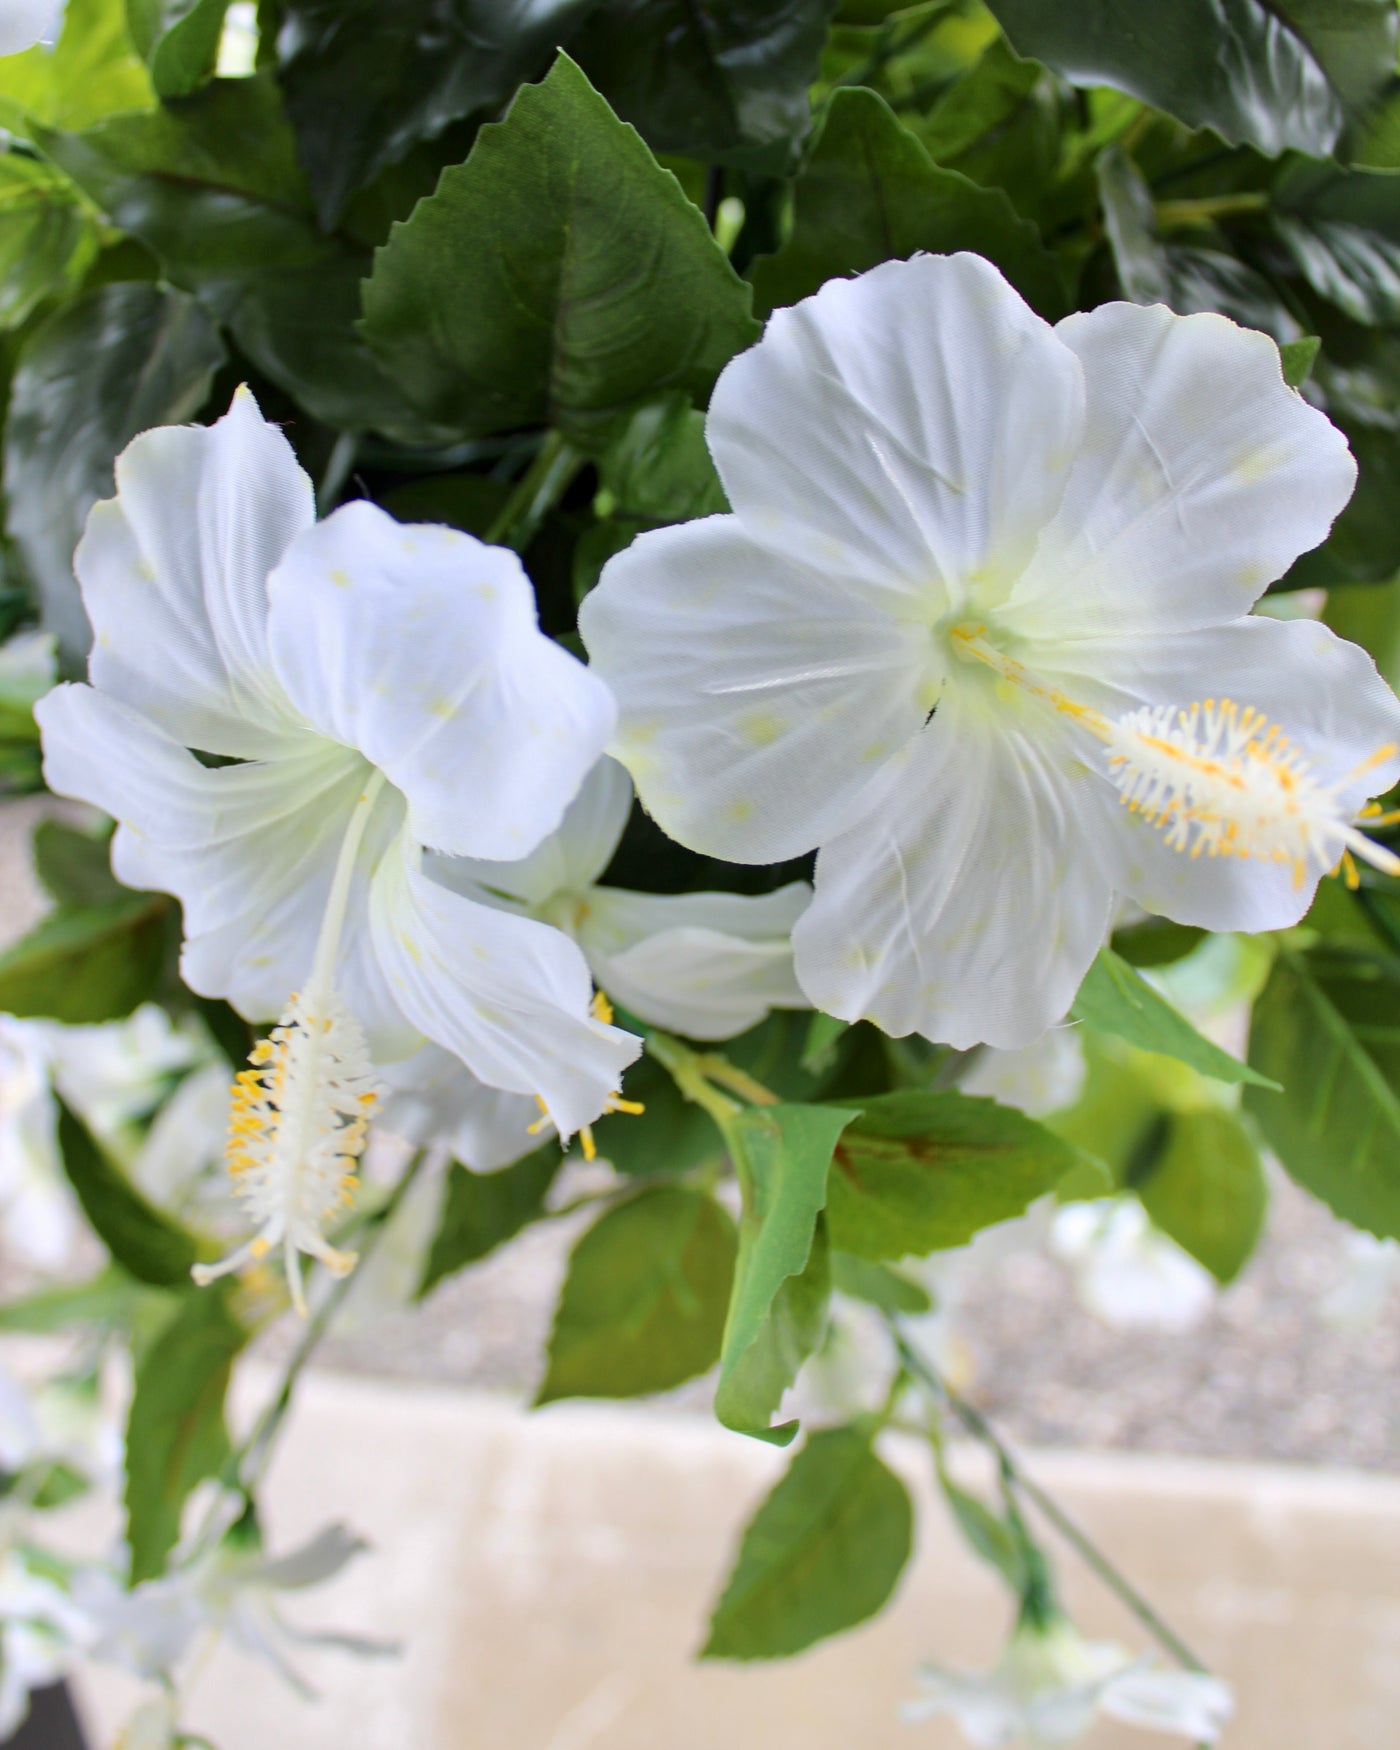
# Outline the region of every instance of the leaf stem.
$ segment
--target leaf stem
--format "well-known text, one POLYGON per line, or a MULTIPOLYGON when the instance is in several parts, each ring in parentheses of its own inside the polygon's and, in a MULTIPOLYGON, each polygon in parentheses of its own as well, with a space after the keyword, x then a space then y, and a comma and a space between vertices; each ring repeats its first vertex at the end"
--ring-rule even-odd
POLYGON ((695 1065, 701 1075, 756 1105, 772 1105, 781 1103, 778 1095, 719 1053, 705 1053, 695 1057, 695 1065))
POLYGON ((487 544, 512 546, 517 551, 525 551, 546 516, 566 490, 582 463, 583 457, 558 430, 550 430, 545 435, 535 456, 513 488, 484 537, 487 544))
POLYGON ((1211 224, 1220 219, 1265 211, 1269 204, 1269 197, 1263 192, 1244 191, 1236 193, 1190 199, 1164 200, 1155 203, 1156 222, 1161 230, 1211 224))
POLYGON ((743 1108, 711 1086, 700 1066, 704 1059, 671 1035, 653 1029, 647 1036, 647 1049, 670 1073, 683 1097, 704 1109, 720 1129, 727 1134, 728 1128, 743 1108))

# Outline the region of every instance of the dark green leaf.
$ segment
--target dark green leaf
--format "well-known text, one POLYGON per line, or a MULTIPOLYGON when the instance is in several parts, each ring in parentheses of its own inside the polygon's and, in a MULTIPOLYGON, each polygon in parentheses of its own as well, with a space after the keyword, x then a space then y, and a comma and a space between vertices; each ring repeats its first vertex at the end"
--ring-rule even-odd
POLYGON ((452 121, 498 107, 523 79, 534 76, 593 0, 285 0, 277 41, 287 105, 324 225, 335 225, 350 195, 419 141, 438 134, 452 121))
POLYGON ((65 908, 49 914, 31 932, 0 955, 0 1010, 24 1017, 42 1017, 80 1026, 123 1018, 158 993, 178 930, 177 913, 167 896, 118 890, 117 896, 91 908, 65 908))
POLYGON ((618 121, 574 64, 562 55, 543 84, 522 89, 504 122, 482 128, 468 162, 445 171, 436 194, 422 203, 379 252, 365 294, 365 333, 396 381, 434 420, 469 436, 545 422, 582 434, 641 398, 675 387, 702 397, 729 356, 757 337, 746 289, 671 175, 659 168, 633 130, 618 121))
POLYGON ((482 1174, 455 1164, 450 1173, 443 1210, 418 1291, 419 1299, 428 1294, 442 1279, 484 1257, 517 1234, 542 1214, 544 1199, 557 1176, 565 1156, 554 1139, 507 1168, 482 1174))
POLYGON ((1205 1038, 1121 957, 1108 948, 1101 950, 1083 983, 1070 1014, 1091 1028, 1122 1038, 1141 1049, 1177 1058, 1202 1074, 1224 1082, 1270 1083, 1256 1071, 1205 1038))
POLYGON ((835 1252, 831 1259, 832 1286, 844 1294, 867 1302, 891 1313, 918 1315, 932 1310, 933 1300, 927 1290, 906 1276, 882 1263, 843 1252, 835 1252))
POLYGON ((1098 154, 1095 170, 1106 229, 1120 286, 1126 298, 1139 304, 1170 303, 1172 292, 1170 267, 1156 231, 1155 209, 1150 188, 1132 160, 1116 143, 1098 154))
POLYGON ((1207 933, 1198 927, 1178 924, 1162 918, 1148 917, 1113 932, 1113 949, 1122 959, 1135 968, 1150 968, 1175 962, 1199 946, 1207 933))
POLYGON ((837 1108, 782 1105, 745 1110, 727 1130, 743 1199, 734 1287, 724 1332, 716 1414, 726 1426, 786 1445, 797 1431, 795 1421, 770 1429, 770 1420, 784 1392, 823 1334, 829 1275, 826 1241, 817 1219, 826 1202, 828 1171, 838 1139, 857 1114, 837 1108))
POLYGON ((1206 1267, 1223 1285, 1233 1281, 1253 1253, 1263 1226, 1268 1194, 1261 1161, 1249 1136, 1232 1113, 1208 1107, 1172 1113, 1163 1144, 1146 1174, 1131 1183, 1155 1224, 1206 1267))
POLYGON ((732 1575, 716 1608, 702 1657, 744 1660, 790 1656, 824 1638, 852 1627, 877 1613, 889 1599, 911 1553, 913 1513, 906 1487, 875 1455, 868 1432, 853 1427, 826 1430, 811 1437, 748 1525, 732 1575))
POLYGON ((1283 948, 1253 1015, 1250 1058, 1260 1071, 1283 1082, 1282 1093, 1246 1090, 1246 1106, 1289 1174, 1346 1220, 1382 1236, 1400 1237, 1400 961, 1378 954, 1321 946, 1305 951, 1283 948))
POLYGON ((1280 347, 1281 360, 1285 382, 1292 388, 1299 389, 1307 382, 1320 347, 1320 339, 1316 336, 1305 336, 1297 340, 1283 343, 1280 347))
POLYGON ((607 1114, 592 1126, 598 1153, 621 1172, 631 1175, 679 1173, 713 1160, 723 1152, 723 1144, 712 1120, 701 1108, 682 1097, 669 1073, 650 1056, 644 1056, 628 1069, 626 1083, 627 1097, 646 1106, 642 1119, 630 1114, 607 1114))
POLYGON ((536 1402, 573 1396, 626 1397, 667 1390, 710 1368, 718 1359, 735 1264, 736 1236, 731 1218, 706 1194, 681 1185, 642 1187, 610 1209, 582 1236, 571 1256, 549 1344, 547 1372, 536 1402))
POLYGON ((127 17, 133 43, 147 64, 155 91, 163 100, 187 95, 214 73, 228 0, 127 0, 127 17))
POLYGON ((9 507, 9 530, 39 591, 44 620, 71 660, 85 653, 90 635, 72 571, 72 555, 93 501, 114 491, 113 459, 131 438, 152 426, 189 420, 202 405, 225 352, 208 317, 196 302, 180 293, 149 283, 110 284, 83 296, 46 322, 24 349, 12 386, 5 441, 5 492, 9 507))
POLYGON ((1020 1214, 1034 1199, 1054 1189, 1080 1162, 1079 1152, 1036 1122, 992 1100, 948 1091, 892 1093, 870 1099, 836 1146, 827 1211, 833 1246, 867 1259, 895 1259, 963 1245, 980 1229, 1020 1214))
POLYGON ((61 906, 89 909, 101 907, 116 899, 128 900, 133 896, 116 881, 110 867, 111 827, 96 832, 69 825, 56 819, 44 819, 37 825, 30 843, 35 874, 48 893, 61 906))
POLYGON ((1385 325, 1400 322, 1400 177, 1391 172, 1353 170, 1295 161, 1286 168, 1271 190, 1274 229, 1300 273, 1315 292, 1359 323, 1385 325))
POLYGON ((233 1361, 250 1335, 231 1312, 224 1292, 191 1290, 155 1342, 138 1362, 127 1430, 127 1539, 131 1554, 131 1584, 159 1576, 178 1538, 183 1505, 198 1482, 218 1472, 230 1453, 223 1406, 233 1361))
POLYGON ((843 89, 833 95, 824 124, 796 186, 793 231, 781 251, 757 263, 753 276, 757 306, 762 312, 797 302, 834 276, 861 272, 887 259, 903 259, 919 251, 944 253, 967 249, 992 260, 1037 309, 1050 316, 1061 315, 1066 304, 1056 265, 1032 224, 1018 216, 1003 190, 981 188, 957 172, 939 168, 878 95, 865 89, 843 89))
POLYGON ((155 1209, 104 1155, 79 1119, 60 1101, 58 1136, 65 1172, 92 1227, 117 1262, 136 1280, 157 1287, 189 1287, 191 1268, 197 1257, 196 1243, 189 1234, 155 1209))
POLYGON ((1061 157, 1066 101, 1073 96, 1058 78, 1033 61, 1019 59, 1000 37, 991 43, 974 66, 941 95, 926 115, 906 118, 936 163, 945 168, 957 170, 981 185, 1001 187, 1021 212, 1034 211, 1052 184, 1061 157))
POLYGON ((640 407, 600 457, 598 465, 601 492, 607 495, 601 513, 656 526, 726 511, 729 507, 704 440, 704 417, 691 406, 687 396, 676 393, 640 407))
POLYGON ((1232 145, 1249 144, 1271 157, 1291 148, 1320 158, 1331 154, 1350 126, 1359 126, 1385 92, 1396 61, 1397 21, 1393 0, 1175 0, 1144 5, 1115 0, 988 0, 1017 51, 1049 64, 1080 86, 1107 85, 1125 91, 1195 127, 1211 127, 1232 145))

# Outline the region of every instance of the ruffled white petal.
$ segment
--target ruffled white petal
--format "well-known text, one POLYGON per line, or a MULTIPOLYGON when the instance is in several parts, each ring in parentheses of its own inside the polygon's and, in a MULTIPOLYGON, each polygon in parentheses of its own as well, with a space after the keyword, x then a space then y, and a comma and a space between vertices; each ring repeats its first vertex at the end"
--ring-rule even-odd
POLYGON ((1100 1703, 1103 1714, 1136 1726, 1179 1735, 1200 1743, 1214 1743, 1234 1713, 1233 1695, 1227 1683, 1205 1673, 1134 1668, 1111 1680, 1100 1703))
POLYGON ((807 883, 794 883, 772 894, 752 897, 725 893, 652 895, 599 887, 590 894, 576 935, 598 982, 612 998, 643 1020, 703 1041, 730 1038, 759 1023, 773 1007, 807 1008, 793 969, 791 930, 812 896, 807 883))
POLYGON ((1216 314, 1174 315, 1164 307, 1113 303, 1065 319, 1055 333, 1082 361, 1088 397, 1083 440, 1058 513, 1042 534, 1037 552, 1006 608, 1023 636, 1175 631, 1222 624, 1245 612, 1300 554, 1320 544, 1351 495, 1357 471, 1341 432, 1284 383, 1274 341, 1216 314))
POLYGON ((710 518, 645 534, 611 562, 580 612, 580 628, 595 667, 617 695, 621 719, 614 751, 631 771, 643 803, 672 837, 695 849, 741 863, 779 861, 809 850, 852 818, 859 793, 886 759, 923 724, 932 701, 924 692, 931 637, 926 626, 896 619, 860 579, 791 562, 757 545, 734 516, 710 518))
POLYGON ((523 856, 559 824, 563 811, 613 732, 614 706, 603 682, 539 630, 532 588, 515 554, 444 527, 402 525, 368 502, 346 505, 295 541, 271 580, 270 639, 278 675, 300 710, 322 733, 363 753, 405 796, 414 832, 422 843, 451 852, 500 860, 523 856))
POLYGON ((374 948, 397 1004, 423 1034, 453 1053, 490 1087, 540 1097, 561 1133, 568 1134, 597 1119, 640 1049, 641 1041, 590 1016, 593 983, 581 951, 564 934, 541 923, 477 903, 432 881, 424 871, 417 845, 405 833, 396 853, 384 857, 373 883, 370 914, 374 948))
MULTIPOLYGON (((251 1020, 276 1015, 307 974, 344 831, 368 771, 362 759, 347 750, 309 737, 296 757, 208 769, 121 703, 86 686, 57 687, 36 709, 44 736, 46 777, 52 789, 99 806, 120 822, 113 846, 113 871, 128 885, 173 893, 184 907, 183 977, 199 994, 225 997, 251 1020)), ((386 791, 365 836, 351 892, 346 932, 336 978, 343 1000, 368 1034, 375 1055, 393 1056, 412 1049, 420 1038, 392 1003, 367 944, 364 921, 370 872, 402 821, 402 805, 386 791)))
POLYGON ((173 740, 214 753, 255 759, 277 754, 300 724, 273 673, 267 647, 267 578, 293 538, 315 520, 313 490, 280 430, 264 421, 250 392, 240 388, 227 415, 210 428, 165 426, 138 436, 116 461, 117 496, 94 507, 74 562, 94 634, 89 676, 98 689, 133 706, 173 740))
POLYGON ((0 57, 19 53, 43 40, 51 40, 58 28, 63 10, 61 0, 5 0, 0 6, 0 57))
POLYGON ((1056 510, 1083 419, 1083 386, 1078 361, 990 264, 978 256, 963 254, 886 263, 852 280, 831 280, 815 295, 773 315, 759 344, 727 365, 713 393, 706 435, 732 506, 750 536, 780 552, 839 573, 861 576, 938 614, 960 605, 970 587, 998 576, 1007 587, 1029 557, 1039 530, 1056 510))
MULTIPOLYGON (((1340 784, 1339 799, 1353 811, 1400 780, 1400 704, 1366 652, 1314 621, 1248 617, 1225 627, 1146 638, 1101 639, 1088 646, 1059 646, 1053 678, 1076 698, 1113 717, 1145 704, 1180 704, 1223 697, 1264 712, 1308 757, 1319 780, 1340 784)), ((1163 835, 1124 807, 1112 787, 1096 786, 1092 801, 1103 822, 1092 833, 1104 853, 1103 870, 1114 887, 1153 913, 1213 930, 1259 931, 1290 927, 1306 913, 1316 889, 1316 875, 1299 885, 1289 864, 1204 856, 1195 858, 1169 848, 1163 835)))
POLYGON ((895 1037, 915 1032, 962 1049, 981 1043, 1011 1049, 1026 1046, 1064 1015, 1106 933, 1112 896, 1083 794, 1101 782, 1076 765, 1064 739, 959 695, 949 695, 926 731, 883 774, 860 821, 824 845, 818 860, 815 899, 794 932, 798 980, 815 1006, 849 1021, 867 1017, 895 1037))
POLYGON ((409 1057, 387 1067, 380 1075, 386 1091, 377 1124, 417 1145, 440 1141, 448 1145, 455 1160, 474 1171, 490 1171, 511 1163, 540 1146, 541 1136, 530 1132, 541 1116, 534 1098, 489 1087, 476 1078, 454 1054, 428 1042, 409 1057))

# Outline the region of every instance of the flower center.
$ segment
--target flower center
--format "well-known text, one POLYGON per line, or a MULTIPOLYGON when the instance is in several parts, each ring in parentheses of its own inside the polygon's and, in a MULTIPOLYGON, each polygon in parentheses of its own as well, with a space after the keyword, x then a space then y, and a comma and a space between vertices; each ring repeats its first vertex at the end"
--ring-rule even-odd
MULTIPOLYGON (((1302 887, 1311 866, 1324 874, 1342 863, 1350 885, 1357 884, 1353 854, 1389 875, 1400 874, 1400 858, 1359 831, 1340 799, 1341 790, 1397 752, 1393 743, 1382 747, 1335 784, 1319 781, 1303 753, 1259 711, 1227 699, 1180 706, 1143 707, 1112 724, 1107 742, 1107 770, 1124 804, 1163 834, 1168 847, 1192 855, 1229 856, 1291 864, 1295 886, 1302 887)), ((1397 817, 1373 813, 1360 816, 1378 825, 1397 817)))
POLYGON ((323 1227, 353 1200, 356 1163, 365 1146, 370 1116, 378 1097, 364 1034, 334 988, 334 972, 357 857, 372 810, 386 779, 375 770, 359 795, 342 841, 305 990, 292 996, 272 1032, 253 1047, 247 1068, 237 1073, 232 1087, 226 1159, 236 1195, 245 1200, 258 1230, 252 1239, 217 1263, 194 1265, 193 1277, 201 1286, 262 1258, 279 1242, 283 1247, 289 1290, 297 1312, 306 1315, 299 1254, 314 1256, 340 1277, 354 1267, 356 1256, 330 1246, 323 1227))
POLYGON ((947 634, 948 642, 956 657, 965 663, 985 667, 999 677, 999 689, 1008 700, 1021 696, 1037 699, 1073 720, 1101 740, 1107 739, 1110 727, 1098 711, 1073 699, 1060 689, 1044 684, 1021 663, 988 641, 986 624, 978 622, 962 622, 950 628, 947 634))

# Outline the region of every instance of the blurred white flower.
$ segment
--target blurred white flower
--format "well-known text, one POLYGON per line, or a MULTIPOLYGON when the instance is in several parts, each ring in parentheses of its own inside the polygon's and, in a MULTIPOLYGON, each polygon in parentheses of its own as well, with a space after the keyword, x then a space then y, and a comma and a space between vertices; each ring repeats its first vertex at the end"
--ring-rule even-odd
POLYGON ((1320 1302, 1320 1313, 1326 1322, 1338 1328, 1359 1331, 1371 1327, 1381 1315, 1391 1295, 1400 1284, 1400 1242, 1355 1229, 1344 1236, 1345 1276, 1320 1302))
MULTIPOLYGON (((32 631, 16 634, 0 645, 0 706, 19 711, 29 710, 57 681, 57 639, 52 633, 32 631)), ((0 33, 3 33, 4 0, 0 0, 0 33)))
POLYGON ((1071 1268, 1077 1295, 1087 1310, 1114 1328, 1182 1332, 1202 1321, 1214 1303, 1219 1288, 1210 1273, 1154 1224, 1137 1198, 1126 1195, 1067 1204, 1054 1214, 1049 1249, 1071 1268))
POLYGON ((1052 1028, 1031 1045, 1013 1050, 982 1048, 958 1084, 965 1093, 990 1096, 1033 1117, 1042 1117, 1072 1105, 1083 1089, 1087 1068, 1081 1033, 1074 1027, 1052 1028))
POLYGON ((9 1738, 26 1717, 30 1692, 61 1679, 73 1660, 79 1618, 64 1590, 37 1570, 22 1552, 0 1549, 0 1743, 9 1738))
POLYGON ((1202 1673, 1157 1670, 1113 1644, 1086 1641, 1066 1618, 1058 1615, 1042 1626, 1025 1619, 1017 1625, 996 1666, 988 1673, 962 1673, 929 1666, 920 1672, 926 1694, 903 1709, 903 1717, 911 1722, 949 1714, 971 1744, 988 1747, 1026 1746, 1031 1750, 1046 1750, 1075 1742, 1099 1715, 1213 1744, 1234 1710, 1228 1685, 1202 1673))
POLYGON ((63 0, 0 0, 0 57, 22 52, 40 42, 51 42, 58 32, 63 11, 63 0))
POLYGON ((162 1692, 142 1702, 118 1734, 113 1750, 176 1750, 179 1741, 177 1735, 178 1720, 176 1702, 172 1695, 162 1692))
POLYGON ((45 1035, 38 1025, 0 1014, 0 1252, 39 1269, 55 1269, 68 1257, 82 1223, 62 1168, 56 1144, 56 1109, 50 1088, 45 1035))
POLYGON ((158 1004, 146 1003, 125 1020, 89 1026, 69 1026, 51 1022, 31 1022, 42 1037, 54 1085, 92 1131, 119 1159, 129 1158, 142 1133, 140 1127, 164 1099, 172 1082, 201 1064, 215 1061, 214 1046, 202 1024, 192 1014, 176 1022, 158 1004))
POLYGON ((218 48, 215 71, 219 78, 244 77, 255 72, 259 41, 257 7, 253 0, 232 0, 226 11, 218 48))

